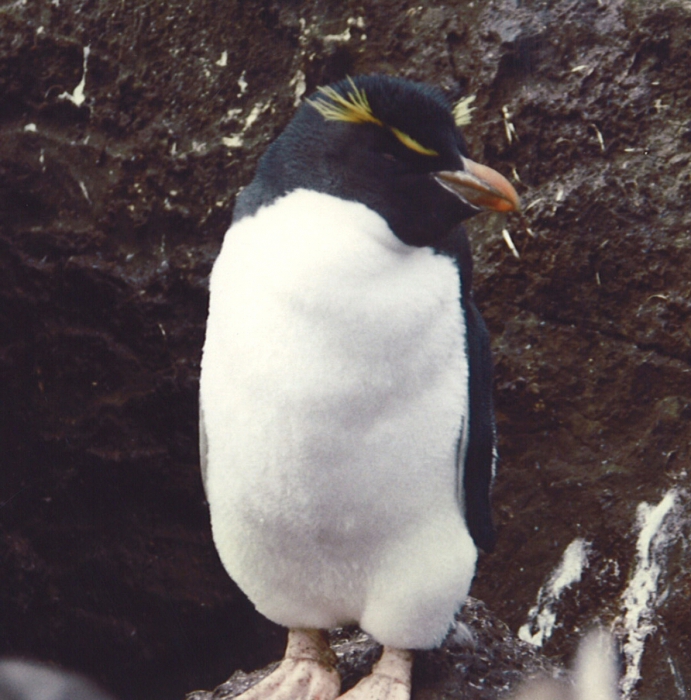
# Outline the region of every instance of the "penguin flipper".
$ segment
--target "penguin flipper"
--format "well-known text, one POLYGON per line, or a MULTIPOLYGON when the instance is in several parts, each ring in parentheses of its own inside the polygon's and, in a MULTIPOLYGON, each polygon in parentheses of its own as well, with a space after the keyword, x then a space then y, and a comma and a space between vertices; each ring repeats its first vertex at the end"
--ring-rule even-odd
POLYGON ((496 435, 492 395, 493 385, 493 371, 489 335, 484 322, 472 299, 466 296, 465 301, 469 381, 469 418, 467 446, 463 474, 462 494, 466 523, 476 546, 489 553, 495 548, 496 533, 492 518, 490 492, 495 473, 497 456, 496 447, 496 435))

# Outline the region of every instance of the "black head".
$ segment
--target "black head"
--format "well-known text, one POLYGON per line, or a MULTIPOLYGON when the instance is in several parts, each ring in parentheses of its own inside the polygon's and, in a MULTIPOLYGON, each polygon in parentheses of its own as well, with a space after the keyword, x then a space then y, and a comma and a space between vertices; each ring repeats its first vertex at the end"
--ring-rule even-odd
POLYGON ((508 211, 518 207, 518 198, 512 187, 501 175, 468 159, 466 144, 456 124, 449 104, 440 92, 428 86, 392 77, 374 75, 347 79, 327 88, 321 88, 302 105, 289 125, 261 159, 255 178, 238 199, 235 221, 294 189, 305 188, 360 202, 382 215, 398 238, 409 245, 428 246, 446 237, 454 226, 484 209, 508 211))

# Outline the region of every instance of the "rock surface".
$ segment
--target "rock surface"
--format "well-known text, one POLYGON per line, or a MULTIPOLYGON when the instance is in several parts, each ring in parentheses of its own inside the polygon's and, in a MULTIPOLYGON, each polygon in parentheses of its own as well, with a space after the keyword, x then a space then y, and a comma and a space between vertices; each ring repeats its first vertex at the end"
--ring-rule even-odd
MULTIPOLYGON (((562 671, 537 652, 534 646, 520 640, 479 601, 470 598, 458 618, 461 627, 452 633, 440 649, 428 652, 418 652, 415 659, 412 700, 434 700, 441 697, 450 700, 493 700, 503 696, 527 677, 561 677, 562 671)), ((368 636, 356 629, 335 630, 331 637, 332 646, 338 658, 338 669, 342 679, 342 692, 347 691, 369 672, 379 656, 382 648, 368 636)), ((247 674, 240 670, 213 691, 196 691, 189 694, 185 700, 230 700, 258 682, 274 669, 275 663, 266 668, 247 674)))
POLYGON ((691 444, 691 213, 691 7, 686 0, 550 0, 400 3, 389 0, 347 0, 342 3, 186 0, 127 3, 120 0, 0 1, 0 400, 3 466, 0 472, 0 652, 51 660, 87 673, 122 698, 177 699, 193 688, 213 688, 236 668, 254 669, 281 655, 284 634, 258 617, 227 578, 213 550, 197 465, 196 388, 206 308, 206 278, 230 219, 236 190, 250 179, 258 157, 289 119, 302 93, 347 74, 381 71, 438 84, 452 98, 477 94, 474 122, 466 131, 475 158, 513 177, 525 203, 527 225, 486 216, 472 223, 478 301, 492 331, 502 466, 495 493, 500 539, 496 554, 482 559, 473 592, 510 626, 559 661, 571 655, 581 631, 594 620, 615 624, 626 652, 627 698, 685 698, 691 683, 691 577, 688 478, 691 444), (564 552, 581 551, 577 571, 558 572, 564 552), (502 238, 505 226, 520 256, 516 258, 502 238))

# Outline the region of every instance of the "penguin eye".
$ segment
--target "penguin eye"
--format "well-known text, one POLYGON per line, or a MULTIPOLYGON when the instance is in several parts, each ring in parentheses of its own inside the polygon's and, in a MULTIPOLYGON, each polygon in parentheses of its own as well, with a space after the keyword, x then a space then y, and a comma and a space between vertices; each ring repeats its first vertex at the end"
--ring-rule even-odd
POLYGON ((368 149, 371 153, 392 163, 401 161, 401 144, 387 131, 379 130, 373 134, 373 138, 368 142, 368 149))
POLYGON ((379 131, 376 139, 371 143, 370 147, 380 157, 389 163, 397 165, 406 169, 426 169, 432 152, 427 153, 420 150, 422 146, 415 148, 410 143, 418 144, 411 139, 409 144, 406 138, 401 136, 401 132, 389 128, 379 131))

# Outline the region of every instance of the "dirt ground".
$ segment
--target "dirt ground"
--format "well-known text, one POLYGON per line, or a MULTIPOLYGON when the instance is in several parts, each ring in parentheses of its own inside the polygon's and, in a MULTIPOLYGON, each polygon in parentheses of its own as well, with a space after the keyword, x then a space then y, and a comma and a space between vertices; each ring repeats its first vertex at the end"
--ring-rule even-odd
POLYGON ((350 73, 385 72, 437 84, 452 98, 476 94, 474 121, 465 131, 474 157, 511 177, 524 200, 527 223, 487 215, 472 221, 477 298, 493 336, 501 468, 494 496, 500 535, 496 553, 482 559, 473 593, 517 631, 570 541, 586 539, 590 558, 581 580, 560 600, 557 626, 543 650, 557 660, 569 657, 580 634, 594 619, 621 626, 622 598, 636 561, 637 509, 675 488, 681 512, 667 546, 660 543, 663 571, 635 698, 684 698, 691 685, 691 556, 687 547, 691 419, 691 3, 687 0, 503 0, 450 2, 213 0, 0 0, 0 405, 3 465, 0 472, 0 653, 28 655, 85 671, 125 699, 172 700, 193 689, 214 687, 236 669, 260 666, 280 653, 284 633, 258 617, 225 575, 213 549, 197 464, 196 392, 207 300, 206 279, 229 222, 237 189, 250 180, 258 157, 290 118, 302 94, 350 73), (505 227, 519 256, 503 240, 505 227))

